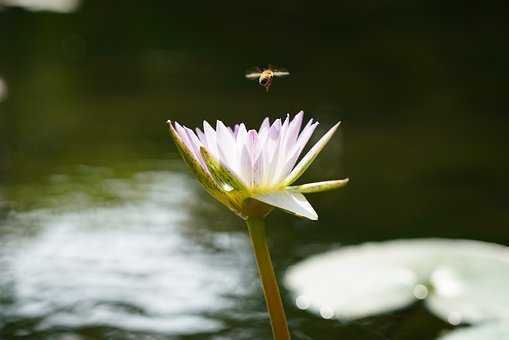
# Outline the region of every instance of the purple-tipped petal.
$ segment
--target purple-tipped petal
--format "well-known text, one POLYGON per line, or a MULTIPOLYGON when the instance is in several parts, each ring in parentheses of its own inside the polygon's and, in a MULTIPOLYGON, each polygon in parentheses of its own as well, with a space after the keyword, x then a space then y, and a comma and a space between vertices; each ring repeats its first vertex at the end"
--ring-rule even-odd
POLYGON ((236 135, 235 134, 237 146, 245 145, 244 144, 246 143, 247 135, 247 130, 243 122, 242 124, 238 125, 240 126, 236 129, 237 132, 236 135))
POLYGON ((290 148, 287 152, 288 155, 286 163, 282 171, 285 177, 288 175, 295 165, 299 157, 309 140, 318 124, 318 122, 313 123, 312 120, 310 120, 299 136, 296 142, 290 148))
POLYGON ((299 178, 311 164, 315 159, 331 138, 337 129, 340 123, 337 123, 317 142, 299 162, 287 177, 284 181, 284 185, 289 185, 299 178))
POLYGON ((240 169, 238 175, 248 187, 252 186, 252 160, 250 154, 247 149, 247 145, 244 145, 243 148, 240 158, 240 169))
POLYGON ((189 142, 189 137, 183 127, 177 123, 173 123, 168 119, 170 134, 174 140, 175 143, 184 160, 190 167, 197 176, 199 181, 204 185, 207 190, 212 193, 217 187, 215 183, 209 175, 208 169, 203 167, 200 163, 197 157, 195 156, 194 151, 185 144, 184 141, 185 140, 189 142))
POLYGON ((287 127, 288 128, 290 121, 290 116, 291 115, 287 114, 283 123, 282 126, 283 131, 286 131, 287 127))
POLYGON ((289 146, 292 146, 296 141, 299 135, 299 134, 303 119, 303 111, 300 111, 300 112, 296 114, 292 121, 290 123, 286 137, 285 145, 287 150, 288 150, 289 146))
POLYGON ((297 140, 297 144, 296 144, 298 152, 298 157, 302 151, 305 147, 312 135, 319 123, 315 121, 313 124, 313 119, 311 119, 302 131, 297 140))
POLYGON ((262 130, 267 129, 267 131, 270 127, 270 121, 268 117, 266 117, 262 122, 262 123, 258 131, 259 131, 260 134, 262 130))
POLYGON ((258 135, 258 155, 256 155, 256 157, 263 156, 263 153, 267 152, 265 151, 264 151, 266 146, 269 135, 270 129, 269 121, 267 117, 262 125, 262 126, 258 132, 257 137, 258 135))
POLYGON ((175 125, 175 129, 177 133, 178 134, 187 150, 197 159, 195 160, 199 160, 194 151, 193 144, 190 139, 184 127, 179 124, 180 123, 175 122, 174 125, 175 125))
POLYGON ((199 161, 201 166, 205 169, 207 168, 204 160, 200 152, 200 148, 202 145, 198 138, 192 130, 186 127, 185 126, 185 131, 191 143, 191 147, 194 154, 198 161, 199 161))
POLYGON ((291 169, 292 168, 288 169, 288 161, 292 154, 291 150, 295 147, 297 138, 299 134, 300 127, 302 123, 303 112, 301 110, 294 118, 290 123, 288 117, 288 115, 283 125, 278 151, 279 151, 277 162, 275 166, 275 171, 273 175, 272 182, 277 183, 286 177, 291 169))
POLYGON ((196 134, 198 137, 200 141, 203 145, 207 147, 207 141, 204 133, 198 128, 195 129, 196 134))
POLYGON ((207 148, 212 154, 215 158, 219 158, 218 147, 217 149, 216 133, 215 129, 213 129, 207 121, 203 121, 203 129, 207 143, 206 142, 207 148))
POLYGON ((266 142, 263 148, 264 163, 266 167, 264 173, 264 178, 263 182, 267 184, 271 183, 274 175, 278 160, 280 141, 280 136, 282 128, 281 120, 277 119, 272 125, 269 132, 266 142))
POLYGON ((258 136, 256 130, 249 130, 247 133, 245 145, 247 147, 247 151, 249 154, 252 160, 259 154, 259 145, 258 136))
POLYGON ((263 161, 263 157, 260 156, 262 155, 258 155, 254 160, 252 164, 253 168, 252 173, 252 182, 254 187, 261 186, 263 183, 263 178, 265 169, 263 161))
POLYGON ((237 156, 236 143, 235 138, 233 134, 221 121, 217 121, 216 127, 217 139, 217 143, 220 159, 218 159, 230 168, 235 171, 237 168, 237 156))
POLYGON ((276 139, 280 137, 279 136, 281 131, 282 124, 280 119, 276 119, 272 125, 271 125, 269 133, 269 137, 272 139, 276 139))

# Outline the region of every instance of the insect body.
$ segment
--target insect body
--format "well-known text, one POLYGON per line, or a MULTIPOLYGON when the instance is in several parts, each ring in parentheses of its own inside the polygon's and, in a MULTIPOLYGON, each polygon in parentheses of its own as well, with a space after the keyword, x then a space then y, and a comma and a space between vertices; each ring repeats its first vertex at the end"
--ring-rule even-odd
POLYGON ((273 68, 275 67, 269 65, 269 67, 263 70, 258 67, 253 71, 246 72, 246 78, 253 80, 258 79, 259 85, 265 88, 267 92, 268 92, 271 85, 274 77, 281 77, 288 76, 290 73, 285 69, 277 68, 273 68))

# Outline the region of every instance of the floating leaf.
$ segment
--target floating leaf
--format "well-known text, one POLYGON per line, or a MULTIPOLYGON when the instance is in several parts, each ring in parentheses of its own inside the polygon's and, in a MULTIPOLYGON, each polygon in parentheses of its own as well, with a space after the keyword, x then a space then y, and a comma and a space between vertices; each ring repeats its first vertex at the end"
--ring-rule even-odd
POLYGON ((506 286, 509 281, 509 251, 507 247, 477 241, 427 239, 423 240, 401 240, 344 247, 338 250, 316 256, 290 268, 285 277, 286 286, 293 291, 297 299, 297 306, 323 315, 325 311, 332 311, 335 317, 341 319, 354 319, 388 312, 405 307, 418 299, 426 299, 426 304, 432 312, 452 324, 482 322, 480 321, 509 318, 509 291, 506 286))
POLYGON ((428 308, 435 314, 452 324, 467 323, 477 323, 485 321, 501 319, 509 319, 509 256, 507 248, 491 244, 476 242, 475 246, 467 244, 459 244, 446 251, 447 259, 439 262, 430 279, 431 284, 433 288, 433 292, 426 301, 428 308))

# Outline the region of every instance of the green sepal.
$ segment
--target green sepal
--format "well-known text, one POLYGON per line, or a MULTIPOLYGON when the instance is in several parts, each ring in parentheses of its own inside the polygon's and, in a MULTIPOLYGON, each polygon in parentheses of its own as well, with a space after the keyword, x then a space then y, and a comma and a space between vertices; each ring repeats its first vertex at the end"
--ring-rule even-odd
POLYGON ((232 195, 225 191, 214 178, 203 169, 199 162, 185 145, 174 128, 171 121, 168 120, 170 134, 177 147, 178 150, 184 160, 188 165, 209 194, 226 206, 234 212, 244 218, 242 211, 243 202, 245 197, 238 195, 232 195))
POLYGON ((347 177, 346 179, 336 180, 325 181, 306 184, 295 186, 291 186, 287 187, 287 190, 302 193, 313 193, 331 190, 340 188, 344 186, 350 181, 347 177))

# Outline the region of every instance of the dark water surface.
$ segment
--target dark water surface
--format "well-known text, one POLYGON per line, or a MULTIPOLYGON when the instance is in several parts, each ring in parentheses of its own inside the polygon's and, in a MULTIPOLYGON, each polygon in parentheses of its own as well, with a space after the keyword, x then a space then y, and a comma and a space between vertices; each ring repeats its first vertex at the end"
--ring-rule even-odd
MULTIPOLYGON (((242 221, 210 198, 201 188, 180 160, 163 123, 169 118, 195 126, 205 119, 258 125, 263 117, 303 111, 322 122, 315 138, 340 119, 344 124, 305 176, 303 181, 351 177, 348 188, 309 197, 321 219, 317 222, 306 221, 275 211, 268 220, 275 267, 281 278, 288 266, 310 256, 342 245, 399 238, 428 237, 471 238, 509 245, 508 172, 507 51, 505 22, 500 9, 487 6, 473 9, 428 2, 412 6, 403 1, 379 2, 364 1, 308 8, 303 2, 280 1, 267 8, 255 3, 241 8, 225 4, 85 1, 58 8, 57 1, 39 2, 54 4, 51 11, 34 12, 26 8, 4 7, 0 12, 0 339, 269 339, 270 331, 249 243, 242 221), (290 78, 274 82, 270 94, 242 77, 246 67, 270 63, 283 66, 293 72, 290 78)), ((434 339, 451 326, 432 316, 420 305, 379 317, 347 322, 323 319, 296 308, 290 293, 283 289, 294 339, 434 339)))

